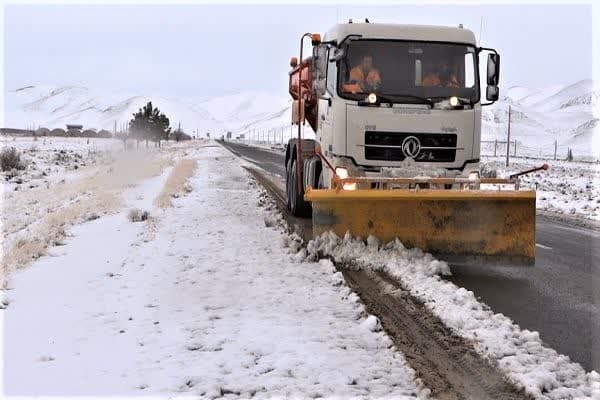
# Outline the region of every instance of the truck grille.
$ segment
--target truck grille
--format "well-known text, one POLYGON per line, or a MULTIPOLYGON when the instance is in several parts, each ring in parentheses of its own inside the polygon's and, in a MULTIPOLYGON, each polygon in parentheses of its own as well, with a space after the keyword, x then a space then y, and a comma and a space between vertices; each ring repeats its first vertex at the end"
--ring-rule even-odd
POLYGON ((403 143, 406 138, 410 136, 416 137, 420 143, 420 149, 413 159, 418 162, 454 162, 456 154, 457 134, 419 133, 391 132, 365 131, 365 159, 370 160, 395 161, 402 161, 407 158, 402 148, 403 143))

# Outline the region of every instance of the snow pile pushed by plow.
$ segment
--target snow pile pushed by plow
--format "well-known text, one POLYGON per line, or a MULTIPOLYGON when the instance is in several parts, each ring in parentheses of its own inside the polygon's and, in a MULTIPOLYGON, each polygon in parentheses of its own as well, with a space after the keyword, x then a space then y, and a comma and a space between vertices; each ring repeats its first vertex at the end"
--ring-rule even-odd
POLYGON ((497 314, 476 299, 472 292, 443 280, 440 275, 450 274, 448 265, 417 249, 407 249, 398 241, 382 245, 377 239, 371 237, 365 242, 347 236, 341 239, 332 233, 326 233, 308 243, 306 251, 301 249, 301 255, 313 259, 329 257, 344 268, 357 269, 372 269, 385 272, 394 278, 448 326, 461 336, 474 342, 478 352, 497 364, 514 383, 539 399, 600 398, 600 374, 593 371, 587 374, 579 364, 571 362, 569 358, 544 345, 537 332, 522 330, 508 318, 501 314, 497 314))

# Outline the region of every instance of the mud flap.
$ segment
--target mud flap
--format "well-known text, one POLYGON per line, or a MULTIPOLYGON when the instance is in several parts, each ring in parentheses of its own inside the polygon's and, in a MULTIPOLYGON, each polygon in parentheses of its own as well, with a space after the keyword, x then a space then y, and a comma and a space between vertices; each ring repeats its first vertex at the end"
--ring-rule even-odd
POLYGON ((397 238, 408 248, 416 247, 449 261, 485 258, 500 263, 532 265, 535 261, 535 191, 439 190, 357 190, 353 191, 326 189, 309 189, 304 198, 312 203, 313 235, 317 236, 330 230, 342 237, 347 231, 353 236, 365 239, 371 234, 386 243, 397 238))

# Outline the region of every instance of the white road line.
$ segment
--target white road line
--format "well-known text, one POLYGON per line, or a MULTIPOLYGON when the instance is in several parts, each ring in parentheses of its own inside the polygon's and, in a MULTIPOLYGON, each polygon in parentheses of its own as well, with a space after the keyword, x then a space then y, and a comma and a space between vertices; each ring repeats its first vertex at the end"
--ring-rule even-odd
POLYGON ((536 247, 537 247, 548 250, 552 250, 552 248, 541 244, 540 243, 536 243, 536 247))

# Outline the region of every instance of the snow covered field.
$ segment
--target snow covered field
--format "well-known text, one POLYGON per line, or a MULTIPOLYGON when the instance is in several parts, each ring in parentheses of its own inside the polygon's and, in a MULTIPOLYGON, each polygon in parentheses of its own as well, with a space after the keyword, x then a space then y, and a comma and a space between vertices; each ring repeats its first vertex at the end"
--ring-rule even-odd
POLYGON ((112 153, 123 148, 122 142, 114 139, 50 137, 41 137, 36 140, 31 137, 15 137, 2 135, 0 139, 0 149, 15 147, 21 154, 21 158, 26 167, 24 171, 7 172, 3 173, 2 191, 21 190, 53 183, 58 179, 65 179, 70 175, 78 173, 77 169, 92 165, 105 163, 112 153))
POLYGON ((262 201, 260 192, 251 184, 239 161, 221 147, 203 145, 196 148, 183 147, 172 153, 197 159, 198 170, 189 183, 193 191, 173 201, 173 208, 162 209, 153 203, 167 181, 168 169, 125 190, 122 212, 90 221, 73 229, 73 237, 25 269, 16 272, 3 296, 6 309, 2 310, 4 350, 4 392, 13 395, 155 395, 163 397, 178 395, 200 395, 204 397, 332 397, 413 398, 426 393, 415 380, 415 375, 372 317, 367 318, 357 297, 340 280, 330 262, 296 262, 282 243, 281 233, 263 222, 272 212, 258 206, 262 201), (134 224, 126 218, 129 208, 150 210, 150 220, 134 224))
POLYGON ((22 158, 27 165, 25 171, 5 172, 2 187, 2 269, 0 275, 2 282, 14 270, 44 255, 51 246, 63 244, 70 226, 116 212, 121 204, 121 192, 142 180, 159 174, 175 159, 167 157, 174 147, 175 143, 156 149, 123 151, 123 143, 114 140, 100 139, 89 142, 85 139, 46 138, 35 141, 31 138, 22 138, 7 142, 23 151, 22 158))
POLYGON ((512 159, 508 168, 505 165, 505 159, 501 157, 482 157, 481 163, 483 168, 497 170, 498 176, 507 177, 513 173, 525 170, 548 163, 550 168, 546 171, 541 171, 520 177, 523 187, 537 187, 537 209, 555 214, 560 214, 570 217, 587 220, 600 220, 600 163, 571 162, 550 160, 512 159))

